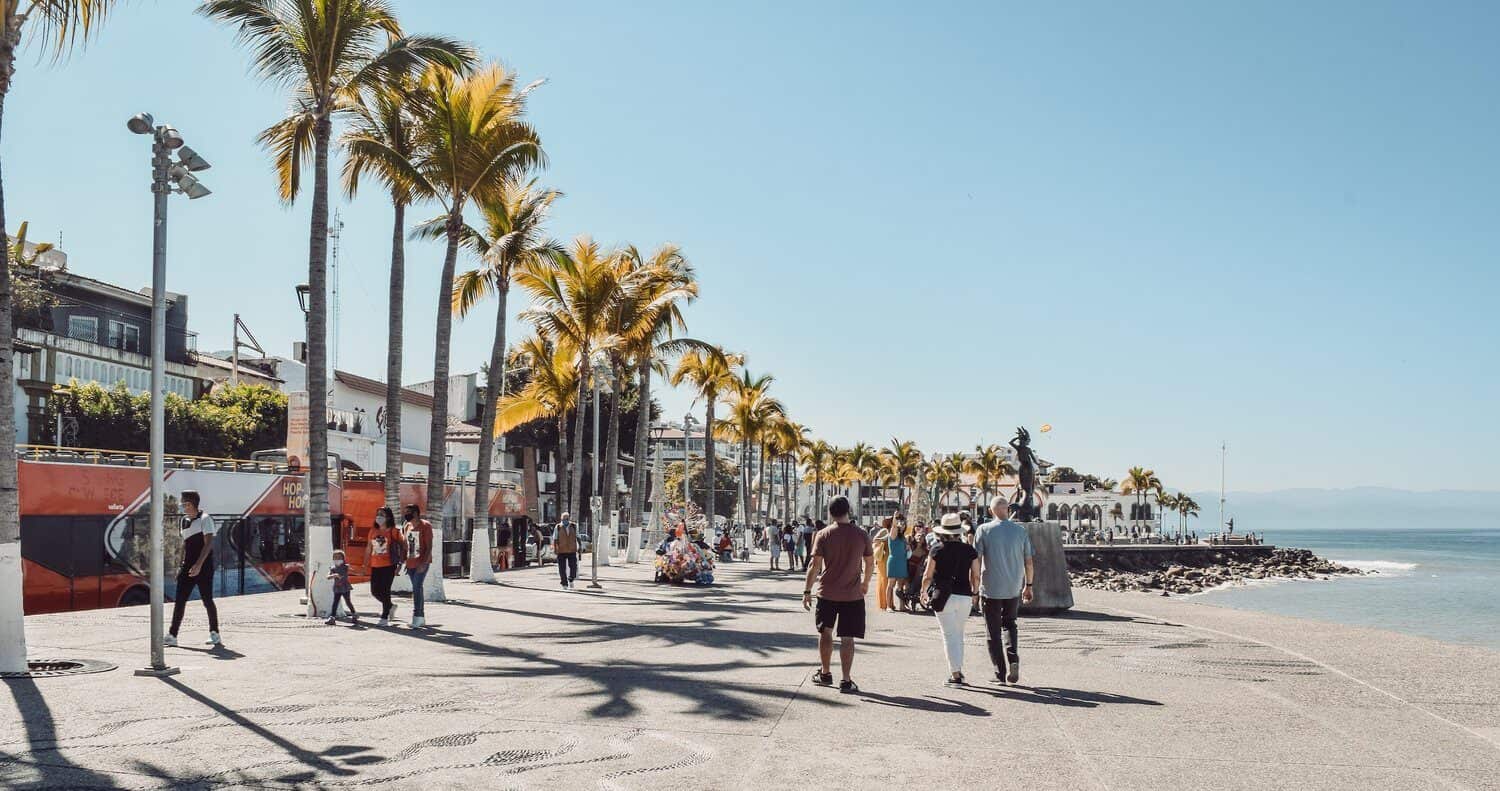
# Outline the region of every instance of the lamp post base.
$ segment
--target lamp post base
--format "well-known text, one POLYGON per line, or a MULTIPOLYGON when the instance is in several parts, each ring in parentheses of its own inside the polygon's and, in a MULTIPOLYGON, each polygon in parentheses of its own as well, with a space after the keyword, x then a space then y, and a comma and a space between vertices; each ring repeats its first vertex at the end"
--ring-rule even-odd
POLYGON ((140 677, 156 677, 161 678, 176 675, 180 673, 180 668, 174 667, 170 667, 154 668, 148 667, 136 669, 134 675, 140 677))

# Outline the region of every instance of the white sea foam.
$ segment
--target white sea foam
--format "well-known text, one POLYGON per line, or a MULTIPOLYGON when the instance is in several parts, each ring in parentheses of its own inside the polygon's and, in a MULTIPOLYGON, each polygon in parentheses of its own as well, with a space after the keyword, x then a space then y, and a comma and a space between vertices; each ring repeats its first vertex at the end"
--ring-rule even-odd
POLYGON ((1367 571, 1371 571, 1383 574, 1406 574, 1417 568, 1418 564, 1413 563, 1378 560, 1330 560, 1334 563, 1367 571))

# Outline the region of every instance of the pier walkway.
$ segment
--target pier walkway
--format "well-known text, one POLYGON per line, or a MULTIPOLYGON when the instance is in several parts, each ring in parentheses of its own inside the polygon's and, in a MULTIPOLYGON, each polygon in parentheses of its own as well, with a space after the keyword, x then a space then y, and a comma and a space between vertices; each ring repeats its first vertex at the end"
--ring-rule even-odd
MULTIPOLYGON (((656 587, 647 564, 601 568, 603 592, 561 591, 552 567, 507 572, 496 586, 448 581, 449 603, 428 605, 429 630, 327 627, 298 618, 295 592, 222 599, 225 647, 204 651, 202 610, 193 603, 180 647, 167 652, 181 674, 164 679, 134 677, 147 654, 144 607, 27 618, 32 656, 102 660, 120 667, 100 674, 4 682, 0 695, 0 788, 302 788, 773 789, 1186 789, 1500 789, 1500 653, 1387 633, 1211 607, 1185 600, 1078 590, 1076 609, 1060 617, 1022 619, 1023 684, 1004 688, 989 680, 981 620, 969 621, 968 688, 948 688, 936 623, 930 617, 871 613, 869 639, 860 647, 855 675, 864 692, 848 696, 809 683, 815 655, 810 615, 800 611, 801 574, 771 574, 763 563, 723 565, 714 589, 656 587)), ((367 609, 372 601, 361 586, 355 603, 367 609)))

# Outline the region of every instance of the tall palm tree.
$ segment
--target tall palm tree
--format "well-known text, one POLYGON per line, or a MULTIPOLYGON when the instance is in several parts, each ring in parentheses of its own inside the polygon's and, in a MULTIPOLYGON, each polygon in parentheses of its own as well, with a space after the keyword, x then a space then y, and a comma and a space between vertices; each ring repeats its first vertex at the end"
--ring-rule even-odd
POLYGON ((862 523, 864 514, 864 486, 868 479, 865 477, 871 467, 871 463, 876 455, 875 450, 865 442, 859 442, 849 448, 845 456, 845 460, 852 472, 854 481, 858 486, 856 493, 856 519, 862 523))
MULTIPOLYGON (((524 118, 527 96, 535 85, 520 86, 515 74, 494 63, 465 75, 443 67, 429 67, 422 74, 412 95, 417 120, 415 156, 401 160, 392 157, 393 164, 403 168, 419 193, 436 200, 444 210, 441 234, 446 242, 440 273, 436 324, 428 481, 442 481, 445 476, 445 452, 448 423, 448 395, 454 286, 458 250, 465 237, 464 212, 470 201, 482 205, 503 199, 506 185, 545 163, 537 133, 524 118)), ((430 514, 441 513, 445 497, 442 485, 428 485, 427 509, 430 514)), ((416 236, 431 235, 430 222, 416 236)))
POLYGON ((634 453, 635 465, 631 488, 630 518, 632 522, 643 512, 647 475, 645 462, 650 425, 651 381, 653 372, 666 375, 666 360, 694 348, 706 351, 709 347, 703 342, 686 338, 676 338, 674 334, 687 328, 680 309, 698 296, 697 275, 677 245, 666 244, 647 257, 633 246, 625 248, 621 255, 632 269, 649 270, 657 292, 651 299, 634 301, 640 308, 630 320, 624 321, 623 350, 627 360, 635 365, 639 404, 634 453))
MULTIPOLYGON (((720 395, 730 390, 734 385, 735 378, 733 368, 744 361, 741 356, 724 352, 723 348, 716 346, 709 350, 692 350, 682 355, 677 367, 671 374, 669 381, 674 387, 686 381, 706 403, 705 426, 705 456, 706 480, 712 482, 716 473, 715 446, 715 406, 720 395)), ((715 513, 715 487, 710 483, 706 501, 706 515, 712 528, 715 513)))
POLYGON ((898 498, 898 511, 906 508, 905 495, 905 487, 918 485, 918 477, 923 461, 923 455, 914 442, 892 438, 889 445, 885 450, 887 469, 896 482, 898 498))
POLYGON ((1134 494, 1137 502, 1136 512, 1132 516, 1132 522, 1139 524, 1140 516, 1146 509, 1146 498, 1151 491, 1162 491, 1162 484, 1160 480, 1152 470, 1137 466, 1129 469, 1121 487, 1121 493, 1134 494))
MULTIPOLYGON (((693 339, 672 337, 677 330, 686 330, 680 306, 696 298, 698 291, 695 275, 674 245, 666 245, 649 258, 632 246, 624 247, 615 258, 619 288, 616 307, 606 329, 614 337, 607 354, 612 373, 605 479, 611 484, 603 493, 605 514, 616 510, 617 489, 614 485, 618 470, 622 392, 629 377, 636 377, 641 388, 637 393, 638 411, 637 417, 634 477, 632 481, 632 511, 636 506, 637 485, 644 490, 644 455, 650 416, 649 379, 653 362, 696 348, 707 349, 708 345, 693 339)), ((625 522, 632 521, 630 514, 626 514, 625 522)))
POLYGON ((402 467, 402 396, 404 342, 405 214, 407 208, 416 198, 413 186, 401 167, 394 165, 384 152, 391 151, 403 160, 411 158, 415 149, 415 122, 407 108, 413 81, 406 75, 397 75, 390 83, 374 86, 364 91, 354 109, 350 125, 340 141, 347 154, 342 172, 345 192, 351 198, 357 194, 361 178, 368 173, 380 181, 389 193, 393 209, 393 231, 389 279, 390 293, 387 305, 388 341, 387 347, 386 396, 384 415, 386 453, 384 487, 386 505, 394 510, 400 507, 399 490, 402 467))
POLYGON ((566 502, 566 488, 568 461, 568 416, 576 408, 579 392, 577 380, 579 370, 576 364, 576 355, 571 349, 560 347, 544 335, 532 335, 523 339, 512 351, 511 360, 515 365, 527 368, 530 374, 527 384, 517 393, 505 394, 497 403, 491 430, 498 435, 531 421, 546 418, 556 420, 559 443, 557 459, 556 481, 560 504, 566 502))
MULTIPOLYGON (((0 262, 0 586, 0 655, 0 672, 18 672, 27 670, 23 610, 18 477, 15 446, 13 320, 11 259, 7 253, 0 262)), ((97 33, 115 3, 111 0, 31 0, 23 12, 20 8, 22 0, 0 0, 0 99, 0 118, 15 76, 17 55, 25 33, 36 33, 40 51, 59 56, 97 33)), ((0 179, 0 229, 8 228, 4 212, 3 183, 0 179)))
POLYGON ((1174 498, 1173 506, 1180 516, 1179 536, 1185 534, 1186 530, 1187 519, 1197 516, 1200 512, 1200 506, 1195 500, 1185 493, 1181 493, 1174 498))
MULTIPOLYGON (((332 545, 326 538, 310 539, 328 533, 311 527, 330 524, 327 487, 327 267, 329 152, 334 117, 354 110, 362 93, 389 85, 424 68, 465 69, 475 59, 470 47, 446 38, 404 35, 386 0, 208 0, 199 6, 198 13, 235 27, 239 40, 252 51, 253 67, 265 80, 286 86, 292 94, 288 116, 262 132, 258 140, 270 150, 278 173, 280 198, 290 204, 300 192, 302 168, 311 160, 314 176, 309 237, 308 282, 310 293, 307 327, 307 366, 309 437, 308 484, 308 562, 329 564, 332 545)), ((432 447, 435 458, 442 460, 442 440, 432 447)))
POLYGON ((530 294, 533 305, 520 315, 535 325, 537 331, 575 354, 577 401, 568 510, 578 516, 583 470, 582 447, 585 393, 595 381, 594 368, 599 353, 607 351, 614 340, 609 332, 610 322, 619 298, 620 284, 615 252, 604 250, 588 236, 580 236, 569 245, 566 253, 545 264, 522 266, 514 275, 515 282, 530 294))
POLYGON ((794 490, 795 467, 798 453, 806 440, 808 428, 789 419, 784 414, 772 422, 770 433, 773 451, 781 459, 784 503, 782 514, 785 521, 794 518, 795 499, 794 490))
MULTIPOLYGON (((485 399, 481 407, 482 420, 492 423, 504 383, 506 351, 506 323, 512 274, 521 265, 546 265, 551 257, 563 254, 562 246, 545 235, 544 226, 550 207, 561 193, 537 188, 534 180, 524 182, 506 181, 497 193, 476 203, 484 223, 481 230, 465 225, 460 234, 462 244, 478 256, 483 264, 456 276, 452 297, 452 310, 463 318, 481 301, 493 294, 498 302, 489 364, 487 369, 485 399)), ((474 504, 474 514, 482 520, 489 514, 489 487, 496 433, 492 426, 480 433, 474 504)))
POLYGON ((726 418, 716 426, 715 438, 740 442, 741 460, 739 474, 742 504, 741 513, 745 527, 753 524, 750 499, 751 488, 750 459, 757 443, 763 440, 762 434, 776 414, 784 414, 784 409, 778 400, 767 393, 775 378, 769 375, 754 376, 747 370, 742 370, 732 386, 731 397, 726 418))
POLYGON ((1154 492, 1154 496, 1157 506, 1163 514, 1176 510, 1179 501, 1178 496, 1162 490, 1154 492))
POLYGON ((987 507, 993 489, 1005 476, 1015 474, 1002 447, 996 443, 989 445, 976 445, 974 455, 965 460, 963 467, 964 471, 974 475, 981 488, 984 501, 987 507))
POLYGON ((807 439, 800 452, 800 460, 807 467, 814 486, 814 517, 821 517, 823 513, 823 480, 836 449, 824 440, 818 439, 807 439))

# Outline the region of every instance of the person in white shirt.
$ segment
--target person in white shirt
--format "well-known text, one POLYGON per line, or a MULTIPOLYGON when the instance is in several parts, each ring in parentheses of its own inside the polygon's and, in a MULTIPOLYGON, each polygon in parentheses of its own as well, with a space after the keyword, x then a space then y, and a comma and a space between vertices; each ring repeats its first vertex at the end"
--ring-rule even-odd
POLYGON ((180 529, 183 542, 183 560, 176 579, 171 626, 164 642, 166 646, 176 646, 178 633, 192 589, 197 588, 209 621, 209 645, 221 644, 216 606, 213 600, 213 582, 214 566, 212 552, 216 529, 213 519, 200 509, 200 495, 197 491, 186 490, 180 495, 184 515, 180 529))

